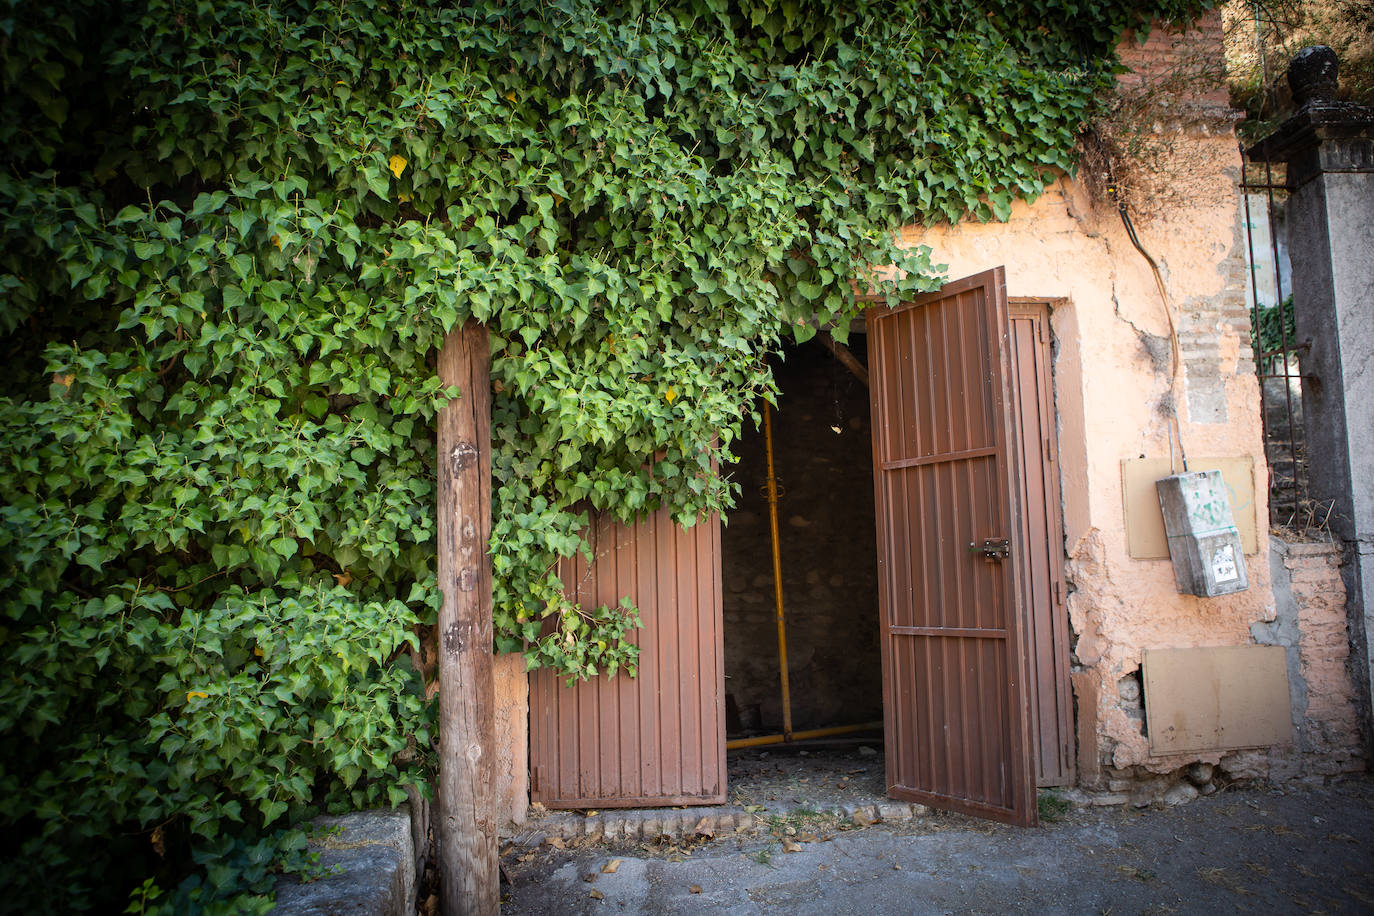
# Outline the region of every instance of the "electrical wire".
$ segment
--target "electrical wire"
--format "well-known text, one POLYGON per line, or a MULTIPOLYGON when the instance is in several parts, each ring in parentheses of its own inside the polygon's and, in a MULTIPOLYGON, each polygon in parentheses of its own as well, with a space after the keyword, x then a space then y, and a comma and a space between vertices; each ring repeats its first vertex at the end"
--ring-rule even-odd
MULTIPOLYGON (((1108 177, 1107 194, 1116 204, 1117 210, 1132 244, 1150 266, 1163 306, 1168 325, 1171 350, 1171 365, 1168 414, 1177 436, 1179 451, 1184 471, 1188 472, 1188 462, 1177 409, 1177 387, 1181 357, 1178 335, 1172 308, 1158 264, 1143 246, 1139 239, 1125 203, 1114 180, 1110 174, 1110 163, 1108 177)), ((1170 459, 1171 471, 1174 471, 1172 441, 1171 435, 1170 459)))

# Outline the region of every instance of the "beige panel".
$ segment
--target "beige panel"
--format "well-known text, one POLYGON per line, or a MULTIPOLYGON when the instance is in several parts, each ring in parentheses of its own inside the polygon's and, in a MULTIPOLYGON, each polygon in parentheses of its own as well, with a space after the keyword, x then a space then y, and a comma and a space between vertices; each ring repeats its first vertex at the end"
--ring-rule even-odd
MULTIPOLYGON (((1125 459, 1121 463, 1123 499, 1129 555, 1136 558, 1167 559, 1169 554, 1162 515, 1154 482, 1173 473, 1168 458, 1125 459)), ((1189 471, 1220 470, 1227 487, 1245 555, 1255 555, 1258 551, 1256 523, 1254 458, 1245 456, 1230 458, 1200 458, 1189 461, 1189 471)))
POLYGON ((1277 646, 1235 646, 1181 649, 1145 649, 1143 659, 1145 704, 1151 754, 1159 756, 1175 753, 1275 746, 1292 742, 1291 705, 1284 648, 1277 646))

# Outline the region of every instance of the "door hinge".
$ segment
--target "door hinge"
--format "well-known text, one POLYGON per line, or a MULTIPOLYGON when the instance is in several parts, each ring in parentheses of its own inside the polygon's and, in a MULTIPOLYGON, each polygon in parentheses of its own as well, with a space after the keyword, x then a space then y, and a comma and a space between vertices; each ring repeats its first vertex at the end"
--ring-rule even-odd
POLYGON ((1009 557, 1010 549, 1009 539, 1004 537, 984 539, 981 543, 972 542, 967 546, 970 553, 981 553, 986 560, 1003 559, 1009 557))

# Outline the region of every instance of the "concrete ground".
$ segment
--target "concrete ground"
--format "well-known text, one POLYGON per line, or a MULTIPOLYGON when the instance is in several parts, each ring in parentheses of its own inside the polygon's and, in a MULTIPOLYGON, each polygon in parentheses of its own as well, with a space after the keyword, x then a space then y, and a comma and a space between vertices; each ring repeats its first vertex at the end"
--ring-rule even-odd
POLYGON ((502 857, 514 884, 505 889, 504 914, 624 913, 772 913, 883 914, 1003 913, 1140 914, 1239 912, 1270 913, 1374 913, 1374 780, 1359 776, 1320 786, 1297 784, 1229 790, 1168 809, 1071 808, 1037 829, 1018 829, 942 813, 862 827, 805 806, 787 814, 766 813, 755 826, 715 838, 606 841, 596 837, 512 847, 502 857))

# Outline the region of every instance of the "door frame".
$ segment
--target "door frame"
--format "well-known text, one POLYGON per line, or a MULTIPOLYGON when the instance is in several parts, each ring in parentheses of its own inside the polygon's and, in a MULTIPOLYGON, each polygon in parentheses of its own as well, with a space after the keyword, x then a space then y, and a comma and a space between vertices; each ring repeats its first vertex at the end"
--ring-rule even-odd
POLYGON ((1032 755, 1037 788, 1073 786, 1078 778, 1073 694, 1070 675, 1070 637, 1065 599, 1064 520, 1052 324, 1054 310, 1067 304, 1066 300, 1030 297, 1008 297, 1014 342, 1017 338, 1016 322, 1028 321, 1034 334, 1027 343, 1036 349, 1029 367, 1017 362, 1017 421, 1028 419, 1027 399, 1035 398, 1042 441, 1037 448, 1039 460, 1029 461, 1032 444, 1018 423, 1018 438, 1022 441, 1023 530, 1033 538, 1037 512, 1043 509, 1045 555, 1037 557, 1034 545, 1028 542, 1019 556, 1028 564, 1036 564, 1040 568, 1023 568, 1023 623, 1030 674, 1032 755), (1024 373, 1027 367, 1036 375, 1027 385, 1024 373), (1030 472, 1037 468, 1040 472, 1038 486, 1030 472))

